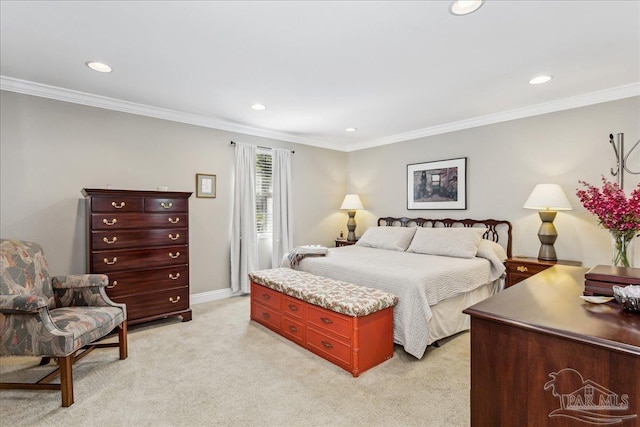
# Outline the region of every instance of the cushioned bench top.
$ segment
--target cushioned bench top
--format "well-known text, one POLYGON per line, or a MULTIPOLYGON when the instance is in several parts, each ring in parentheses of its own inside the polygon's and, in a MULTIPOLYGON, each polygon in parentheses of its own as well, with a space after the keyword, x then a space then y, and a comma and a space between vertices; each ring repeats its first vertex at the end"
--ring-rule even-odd
POLYGON ((262 270, 249 273, 251 280, 258 284, 262 285, 274 290, 335 312, 354 317, 365 316, 395 305, 398 301, 398 297, 391 293, 385 291, 314 275, 306 272, 285 268, 277 268, 273 269, 262 270))

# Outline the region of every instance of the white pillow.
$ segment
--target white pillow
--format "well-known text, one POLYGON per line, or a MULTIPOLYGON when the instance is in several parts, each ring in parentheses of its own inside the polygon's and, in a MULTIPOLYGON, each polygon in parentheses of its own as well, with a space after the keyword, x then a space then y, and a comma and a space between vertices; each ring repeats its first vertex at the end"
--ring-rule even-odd
POLYGON ((408 252, 464 258, 475 258, 482 236, 486 232, 486 228, 452 227, 430 228, 432 227, 418 227, 414 237, 407 251, 408 252))
POLYGON ((359 246, 399 251, 405 251, 409 247, 417 227, 405 227, 383 226, 377 227, 369 227, 357 242, 355 246, 359 246))
POLYGON ((490 240, 482 239, 479 243, 476 256, 491 260, 496 259, 503 263, 507 259, 507 255, 505 249, 499 244, 490 240))

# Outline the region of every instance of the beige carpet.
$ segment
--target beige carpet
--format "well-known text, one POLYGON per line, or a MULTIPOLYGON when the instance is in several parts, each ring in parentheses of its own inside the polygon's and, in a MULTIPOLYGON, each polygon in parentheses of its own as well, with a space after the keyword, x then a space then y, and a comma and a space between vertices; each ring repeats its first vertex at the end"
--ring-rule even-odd
MULTIPOLYGON (((61 408, 59 391, 0 390, 0 426, 347 426, 469 426, 469 333, 463 333, 443 341, 440 348, 429 348, 424 358, 418 361, 397 346, 393 358, 355 378, 348 373, 249 320, 249 299, 244 296, 194 306, 193 321, 184 323, 175 318, 129 328, 129 359, 118 361, 117 349, 98 349, 74 365, 74 386, 75 402, 70 408, 61 408)), ((17 381, 26 377, 41 378, 41 368, 32 369, 40 359, 25 357, 0 358, 1 381, 17 381)))

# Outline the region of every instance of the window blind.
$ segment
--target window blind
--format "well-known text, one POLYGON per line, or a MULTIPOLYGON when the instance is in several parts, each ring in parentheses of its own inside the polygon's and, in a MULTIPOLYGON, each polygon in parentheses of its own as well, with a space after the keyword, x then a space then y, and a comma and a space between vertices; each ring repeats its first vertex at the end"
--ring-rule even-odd
POLYGON ((273 191, 272 168, 272 157, 270 153, 266 152, 258 152, 256 156, 256 229, 258 234, 272 233, 273 209, 273 191))

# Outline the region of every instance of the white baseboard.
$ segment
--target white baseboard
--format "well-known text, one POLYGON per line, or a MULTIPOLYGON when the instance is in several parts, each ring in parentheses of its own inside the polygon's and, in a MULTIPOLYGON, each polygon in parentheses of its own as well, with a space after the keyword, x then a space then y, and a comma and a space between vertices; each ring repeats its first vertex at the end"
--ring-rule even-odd
POLYGON ((190 304, 194 305, 211 301, 223 299, 231 297, 233 294, 230 288, 226 288, 213 291, 206 292, 194 294, 190 295, 190 304))

